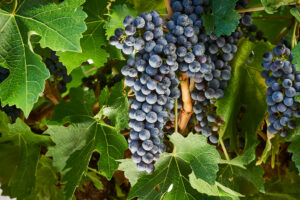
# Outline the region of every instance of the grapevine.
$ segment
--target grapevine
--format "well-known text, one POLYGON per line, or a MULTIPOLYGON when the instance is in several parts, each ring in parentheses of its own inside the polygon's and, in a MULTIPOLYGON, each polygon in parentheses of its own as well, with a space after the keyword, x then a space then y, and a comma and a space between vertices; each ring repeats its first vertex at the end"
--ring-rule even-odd
POLYGON ((296 1, 248 0, 120 0, 57 0, 53 1, 3 0, 0 4, 0 199, 28 200, 33 199, 138 199, 151 200, 174 199, 255 199, 259 200, 270 199, 299 199, 300 172, 300 46, 299 42, 300 30, 299 5, 296 1))

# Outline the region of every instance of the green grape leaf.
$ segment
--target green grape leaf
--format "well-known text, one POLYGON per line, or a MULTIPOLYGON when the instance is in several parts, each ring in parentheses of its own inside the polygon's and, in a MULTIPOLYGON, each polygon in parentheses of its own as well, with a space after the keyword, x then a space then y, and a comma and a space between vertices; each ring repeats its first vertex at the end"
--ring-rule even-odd
POLYGON ((265 8, 265 11, 270 14, 272 14, 277 11, 278 8, 285 5, 293 5, 297 4, 298 1, 296 0, 261 0, 261 2, 265 8))
POLYGON ((224 186, 216 181, 214 185, 211 185, 201 179, 197 179, 194 173, 193 173, 189 175, 190 182, 193 188, 194 188, 198 191, 203 194, 206 194, 210 196, 225 197, 241 197, 245 196, 224 186))
POLYGON ((43 136, 32 133, 30 129, 22 120, 18 118, 15 124, 9 124, 9 118, 2 112, 0 112, 0 130, 1 134, 0 141, 0 176, 1 188, 3 189, 4 193, 12 197, 16 197, 19 199, 23 199, 27 196, 33 191, 35 184, 35 177, 37 166, 40 150, 41 145, 47 146, 51 144, 50 136, 43 136))
POLYGON ((107 2, 102 2, 98 0, 88 0, 83 6, 83 10, 87 13, 88 17, 85 21, 87 26, 87 31, 83 34, 83 38, 80 41, 82 52, 57 52, 57 54, 60 58, 59 59, 67 68, 69 74, 74 69, 80 66, 84 62, 90 59, 92 60, 94 65, 98 67, 102 67, 107 60, 108 54, 106 50, 102 47, 106 47, 107 43, 105 36, 105 31, 103 27, 105 20, 105 15, 107 12, 106 5, 107 7, 107 2))
POLYGON ((109 90, 107 86, 105 87, 101 90, 101 92, 99 98, 99 108, 102 108, 103 106, 107 105, 109 96, 109 90))
POLYGON ((265 193, 259 193, 253 196, 253 198, 248 198, 251 200, 268 200, 272 199, 289 200, 298 200, 299 198, 300 193, 299 189, 300 185, 300 177, 297 171, 298 170, 295 170, 293 165, 292 165, 287 169, 285 169, 285 174, 279 177, 273 177, 269 179, 266 180, 265 187, 265 193))
POLYGON ((137 16, 136 10, 130 7, 129 7, 125 4, 121 5, 113 5, 110 10, 109 16, 109 20, 105 23, 104 27, 106 30, 106 35, 108 40, 112 35, 114 35, 115 28, 124 28, 123 23, 124 18, 129 15, 133 16, 133 17, 137 16))
POLYGON ((84 22, 86 15, 82 10, 80 6, 85 0, 68 0, 58 4, 40 0, 32 1, 18 0, 16 9, 11 11, 9 6, 5 6, 0 9, 0 65, 10 70, 10 75, 0 85, 1 94, 0 95, 1 102, 4 104, 15 105, 23 110, 27 118, 34 104, 38 100, 38 96, 44 89, 44 82, 49 76, 49 72, 41 60, 40 56, 34 53, 30 41, 31 36, 38 35, 41 37, 40 44, 42 48, 48 47, 54 50, 61 51, 81 51, 79 40, 86 29, 84 22))
POLYGON ((118 170, 124 171, 125 175, 125 176, 129 181, 132 187, 136 184, 137 180, 141 177, 147 175, 147 173, 143 171, 143 172, 137 170, 136 168, 136 164, 130 159, 121 159, 123 160, 119 160, 120 164, 118 170))
MULTIPOLYGON (((107 105, 103 110, 103 114, 107 116, 114 124, 117 129, 121 130, 126 128, 130 128, 128 126, 129 118, 128 114, 129 110, 129 103, 125 92, 124 87, 123 81, 120 81, 120 82, 114 85, 111 89, 111 93, 107 100, 107 105)), ((101 97, 100 95, 99 102, 99 106, 101 102, 101 97)))
MULTIPOLYGON (((139 177, 136 183, 131 190, 128 199, 136 197, 140 199, 195 199, 203 199, 202 195, 192 188, 189 182, 189 173, 190 175, 193 171, 198 179, 199 178, 208 183, 214 184, 218 167, 219 157, 218 153, 214 147, 207 144, 207 137, 200 135, 189 134, 189 136, 185 138, 178 133, 174 133, 170 138, 174 145, 174 152, 170 154, 164 153, 155 165, 155 169, 154 173, 147 175, 141 174, 143 175, 138 174, 139 177)), ((123 166, 126 175, 130 175, 129 179, 135 181, 137 180, 132 178, 134 175, 132 168, 127 174, 127 169, 123 166)))
POLYGON ((278 39, 281 38, 280 36, 288 27, 292 26, 292 16, 290 13, 290 8, 288 7, 282 7, 276 13, 271 15, 265 12, 266 11, 254 12, 252 14, 253 22, 257 27, 257 29, 263 32, 263 36, 269 41, 272 43, 279 43, 278 39))
POLYGON ((26 196, 26 200, 38 200, 42 197, 44 199, 64 199, 64 197, 62 189, 57 189, 56 185, 59 184, 58 177, 55 170, 52 165, 52 161, 51 159, 46 157, 47 156, 42 156, 39 160, 38 162, 36 174, 36 184, 31 194, 27 197, 26 196))
POLYGON ((149 12, 152 10, 155 10, 163 14, 165 14, 165 11, 166 7, 164 1, 158 0, 146 0, 148 1, 133 0, 133 4, 136 11, 137 10, 138 13, 149 12))
POLYGON ((238 13, 234 10, 235 6, 237 0, 212 0, 211 2, 212 14, 210 14, 204 15, 204 25, 208 34, 212 33, 213 32, 218 36, 223 35, 221 34, 229 35, 234 31, 239 23, 240 17, 241 17, 239 13, 238 13))
POLYGON ((176 155, 184 160, 189 162, 193 171, 197 177, 202 179, 210 184, 213 184, 216 178, 216 174, 218 170, 217 164, 219 163, 219 155, 214 146, 208 145, 205 137, 197 135, 190 133, 188 137, 186 138, 179 134, 175 134, 170 138, 171 142, 175 145, 176 149, 176 155))
POLYGON ((296 68, 298 72, 298 69, 300 72, 300 43, 299 43, 295 46, 294 50, 293 48, 291 52, 293 55, 293 63, 296 63, 297 64, 296 68))
POLYGON ((264 181, 263 177, 264 171, 261 166, 257 166, 253 163, 249 165, 248 164, 247 169, 243 169, 235 166, 226 165, 222 165, 218 174, 218 178, 217 181, 224 186, 227 187, 244 195, 248 195, 253 194, 259 192, 263 192, 265 191, 264 186, 264 181))
POLYGON ((300 126, 298 126, 292 135, 292 137, 288 139, 291 143, 289 147, 288 148, 288 152, 292 153, 292 159, 295 163, 296 167, 297 167, 299 172, 300 172, 300 126))
POLYGON ((300 95, 297 95, 295 98, 296 101, 300 102, 300 95))
POLYGON ((232 63, 233 72, 232 77, 227 89, 225 91, 225 97, 216 102, 217 108, 217 114, 224 117, 225 125, 221 129, 219 133, 220 137, 226 138, 230 138, 230 146, 232 149, 237 151, 239 144, 239 137, 245 137, 245 146, 244 151, 251 147, 252 151, 252 156, 247 162, 252 161, 255 157, 255 148, 252 147, 257 141, 257 132, 264 117, 267 108, 265 91, 266 87, 263 79, 260 75, 260 71, 262 70, 261 63, 263 58, 262 55, 271 49, 271 45, 263 42, 253 43, 245 39, 242 39, 238 47, 239 51, 237 53, 232 63), (254 57, 249 58, 250 53, 254 53, 254 57))
POLYGON ((98 170, 106 177, 110 180, 119 163, 116 161, 123 158, 123 153, 127 148, 127 144, 125 139, 116 128, 108 125, 103 121, 101 112, 94 117, 93 112, 93 107, 97 100, 96 99, 92 91, 84 91, 80 88, 70 89, 70 97, 71 101, 67 102, 60 102, 55 108, 52 120, 60 125, 68 122, 72 123, 68 127, 64 127, 55 125, 49 126, 48 130, 46 131, 56 145, 49 148, 47 155, 53 157, 53 164, 62 174, 62 181, 66 183, 65 194, 67 198, 71 198, 83 175, 87 170, 88 164, 90 160, 91 156, 94 151, 98 151, 100 154, 100 158, 98 164, 98 170))
POLYGON ((298 20, 296 21, 300 21, 300 8, 298 7, 294 7, 296 8, 291 8, 290 11, 293 16, 298 20))

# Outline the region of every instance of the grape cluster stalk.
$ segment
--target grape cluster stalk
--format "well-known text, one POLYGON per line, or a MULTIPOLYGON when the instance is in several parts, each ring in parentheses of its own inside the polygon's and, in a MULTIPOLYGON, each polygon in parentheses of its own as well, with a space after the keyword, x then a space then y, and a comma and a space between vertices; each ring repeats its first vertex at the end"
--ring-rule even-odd
POLYGON ((296 128, 296 118, 300 118, 300 110, 299 103, 294 99, 300 92, 300 72, 296 70, 296 65, 292 63, 293 57, 289 50, 284 44, 280 44, 274 48, 272 52, 268 52, 264 54, 262 66, 263 66, 263 70, 260 75, 265 78, 265 82, 268 87, 266 91, 267 97, 266 101, 268 105, 268 111, 269 115, 268 120, 270 124, 268 127, 268 133, 275 134, 279 132, 282 137, 284 137, 288 134, 288 130, 296 128))
POLYGON ((135 93, 135 98, 130 100, 130 110, 129 114, 130 120, 129 124, 130 130, 130 136, 128 140, 129 148, 132 154, 132 159, 136 164, 138 170, 150 173, 154 170, 154 163, 159 157, 159 155, 165 151, 166 147, 162 140, 164 136, 163 129, 166 123, 169 119, 169 113, 174 107, 175 99, 180 98, 180 90, 178 89, 179 81, 175 73, 178 67, 175 44, 167 39, 163 26, 164 22, 159 13, 155 11, 148 13, 142 13, 136 18, 129 16, 125 17, 123 24, 125 29, 119 28, 115 30, 115 35, 110 38, 110 43, 120 49, 126 55, 133 55, 127 61, 127 65, 122 68, 121 73, 126 76, 125 83, 135 93))
POLYGON ((203 24, 202 16, 211 12, 208 6, 211 1, 195 0, 173 0, 170 5, 174 13, 172 17, 167 23, 168 29, 173 31, 168 34, 168 40, 174 42, 177 47, 177 61, 179 64, 179 69, 181 73, 186 73, 194 81, 195 85, 194 89, 191 94, 194 103, 193 110, 196 116, 197 124, 195 127, 195 131, 199 132, 208 137, 212 143, 218 143, 218 136, 217 132, 222 123, 222 119, 216 115, 216 108, 214 105, 216 101, 224 96, 224 90, 227 86, 227 82, 230 80, 232 68, 229 64, 237 50, 237 46, 239 39, 243 36, 242 32, 237 30, 229 36, 222 36, 218 37, 214 34, 206 34, 203 24))

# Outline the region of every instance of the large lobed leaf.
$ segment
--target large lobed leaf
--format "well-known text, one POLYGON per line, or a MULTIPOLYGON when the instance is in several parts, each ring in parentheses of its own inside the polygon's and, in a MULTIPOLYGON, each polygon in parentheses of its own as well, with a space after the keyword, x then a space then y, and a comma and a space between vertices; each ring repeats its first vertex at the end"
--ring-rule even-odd
POLYGON ((90 59, 93 60, 94 66, 101 67, 107 60, 108 54, 106 50, 107 41, 105 37, 105 31, 103 27, 108 10, 106 9, 108 2, 107 0, 87 0, 83 6, 83 10, 87 13, 88 17, 85 21, 87 26, 87 30, 83 35, 83 37, 80 42, 82 50, 82 52, 57 52, 57 55, 60 56, 60 60, 67 68, 69 74, 74 69, 80 66, 84 62, 90 59))
POLYGON ((203 16, 204 24, 207 33, 209 34, 213 32, 218 36, 223 35, 221 34, 229 35, 235 30, 239 23, 240 18, 240 14, 239 14, 234 10, 236 3, 237 0, 211 0, 210 4, 212 9, 212 14, 207 14, 203 16))
POLYGON ((216 174, 218 170, 219 155, 214 146, 210 146, 206 141, 206 137, 201 135, 195 135, 191 134, 186 138, 175 132, 170 138, 170 139, 174 145, 174 152, 169 154, 167 153, 163 154, 156 164, 154 173, 150 174, 141 173, 136 170, 134 164, 129 164, 133 161, 121 160, 121 164, 119 169, 124 171, 127 178, 134 184, 128 198, 138 197, 140 199, 149 199, 153 200, 158 199, 203 199, 203 195, 196 191, 191 185, 189 181, 189 175, 193 172, 198 180, 199 179, 206 183, 214 184, 216 178, 216 174))
POLYGON ((3 104, 15 105, 23 110, 27 118, 35 102, 37 101, 39 93, 43 92, 44 88, 44 81, 49 77, 49 73, 39 56, 33 52, 30 40, 31 35, 37 35, 41 36, 40 44, 43 48, 48 47, 54 50, 61 51, 81 51, 79 40, 86 29, 84 22, 86 15, 80 6, 85 0, 67 0, 59 4, 51 3, 41 0, 34 1, 16 0, 17 6, 14 10, 12 6, 5 6, 0 9, 0 65, 10 70, 10 74, 8 78, 0 84, 0 99, 3 104))
POLYGON ((87 169, 92 154, 95 150, 100 153, 100 158, 98 164, 98 170, 105 176, 110 179, 117 168, 119 164, 116 160, 123 158, 123 153, 127 148, 127 144, 125 139, 119 132, 117 128, 107 125, 102 119, 103 117, 101 112, 94 117, 92 110, 94 105, 97 101, 92 91, 84 91, 80 88, 70 90, 70 102, 62 102, 56 106, 53 115, 52 120, 59 124, 63 124, 68 122, 72 123, 67 127, 63 127, 55 125, 49 127, 47 131, 56 145, 54 147, 50 147, 47 155, 53 157, 53 164, 62 174, 62 181, 66 183, 65 192, 67 199, 71 198, 75 190, 87 169))
POLYGON ((40 150, 41 145, 47 145, 51 144, 50 136, 43 136, 32 133, 30 129, 22 120, 18 119, 15 124, 9 124, 9 118, 2 112, 0 112, 0 130, 1 134, 0 139, 0 177, 1 187, 3 190, 5 195, 8 195, 12 197, 16 197, 19 199, 23 199, 33 191, 35 184, 35 178, 37 166, 40 150))
POLYGON ((263 54, 271 49, 271 45, 267 43, 261 42, 253 43, 245 39, 242 39, 238 47, 239 51, 237 53, 232 63, 233 72, 231 80, 228 87, 225 91, 225 96, 217 102, 217 111, 218 115, 224 116, 225 125, 224 126, 219 133, 221 137, 230 138, 232 149, 237 150, 239 142, 239 136, 245 136, 245 150, 251 147, 252 151, 250 161, 252 161, 255 157, 255 148, 252 147, 257 141, 257 132, 264 117, 267 107, 265 100, 266 99, 264 79, 260 76, 262 57, 263 54), (250 53, 254 53, 254 58, 249 58, 250 53))

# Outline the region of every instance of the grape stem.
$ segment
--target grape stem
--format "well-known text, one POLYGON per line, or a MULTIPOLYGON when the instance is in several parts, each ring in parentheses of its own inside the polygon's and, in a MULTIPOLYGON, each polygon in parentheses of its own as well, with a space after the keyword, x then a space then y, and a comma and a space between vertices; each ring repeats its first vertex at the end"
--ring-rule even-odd
POLYGON ((192 99, 191 98, 189 87, 189 79, 187 75, 185 74, 180 74, 181 88, 182 98, 183 104, 183 108, 181 111, 178 124, 180 133, 182 133, 185 129, 193 113, 192 99))
MULTIPOLYGON (((181 82, 181 91, 182 95, 183 107, 181 110, 179 117, 179 122, 178 119, 175 119, 175 131, 176 133, 179 126, 179 132, 182 133, 185 129, 193 113, 192 100, 191 100, 189 84, 189 79, 187 75, 185 74, 180 74, 179 78, 181 82)), ((164 0, 167 10, 169 18, 170 20, 172 17, 173 13, 172 9, 170 5, 170 0, 164 0)), ((175 110, 175 118, 177 118, 177 113, 176 115, 177 109, 176 107, 175 110)))
POLYGON ((47 98, 51 100, 53 104, 57 105, 61 99, 60 94, 58 90, 55 86, 57 82, 57 81, 56 79, 54 84, 53 84, 49 81, 51 80, 47 80, 45 85, 45 89, 44 93, 47 98))
POLYGON ((262 11, 266 9, 263 7, 258 7, 256 8, 251 8, 245 9, 235 10, 239 13, 244 13, 251 12, 262 11))
POLYGON ((175 133, 179 132, 178 131, 178 99, 176 99, 175 102, 175 133))
POLYGON ((97 174, 98 175, 102 176, 104 174, 102 174, 97 170, 93 168, 89 167, 88 166, 88 170, 89 170, 97 174))
POLYGON ((164 0, 164 1, 167 11, 169 18, 170 20, 172 17, 173 13, 172 9, 170 5, 170 0, 164 0))
POLYGON ((291 48, 293 49, 297 44, 296 33, 298 25, 298 23, 295 19, 294 22, 293 31, 292 35, 291 42, 291 48))
POLYGON ((227 151, 223 141, 221 137, 220 136, 219 141, 221 146, 224 154, 227 161, 230 161, 230 158, 227 151))

